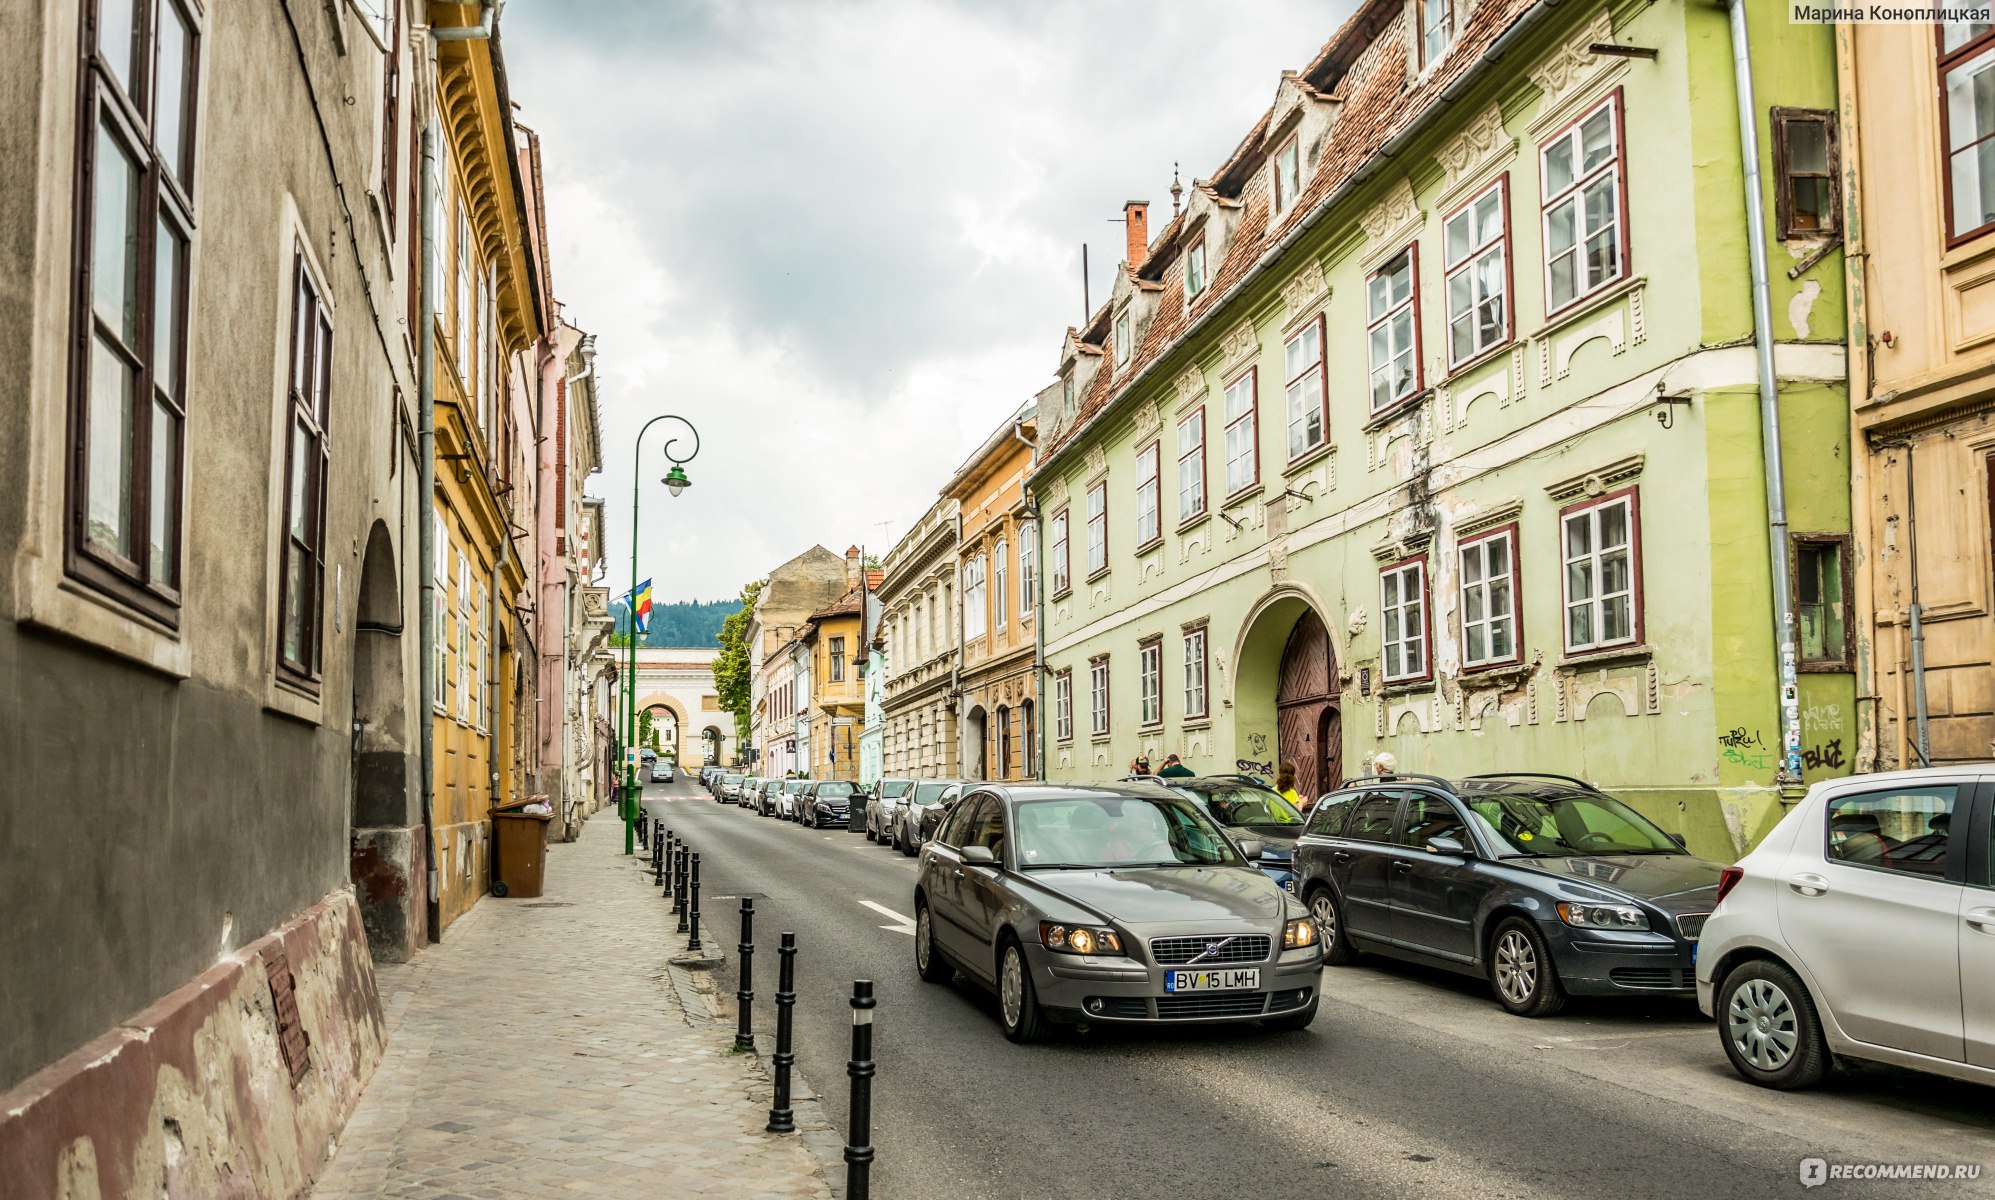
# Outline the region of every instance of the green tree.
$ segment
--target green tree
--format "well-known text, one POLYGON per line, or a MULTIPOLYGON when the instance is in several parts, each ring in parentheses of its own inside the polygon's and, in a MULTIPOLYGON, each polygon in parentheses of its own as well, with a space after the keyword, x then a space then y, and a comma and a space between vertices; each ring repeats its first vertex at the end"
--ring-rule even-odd
POLYGON ((652 712, 648 709, 640 713, 638 742, 640 746, 647 746, 656 751, 659 747, 658 732, 654 724, 652 712))
POLYGON ((719 707, 733 715, 738 745, 747 741, 750 722, 750 658, 747 635, 759 595, 766 581, 758 579, 742 588, 739 609, 726 617, 717 636, 720 649, 713 668, 719 707))

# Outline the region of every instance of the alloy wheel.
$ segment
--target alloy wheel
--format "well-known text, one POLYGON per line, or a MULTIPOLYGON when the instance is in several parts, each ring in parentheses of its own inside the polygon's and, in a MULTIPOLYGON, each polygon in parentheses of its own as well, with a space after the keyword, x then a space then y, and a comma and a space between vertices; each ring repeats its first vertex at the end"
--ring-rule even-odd
POLYGON ((1310 904, 1311 914, 1318 928, 1320 944, 1327 949, 1334 945, 1338 934, 1336 906, 1328 893, 1319 891, 1312 899, 1310 904))
POLYGON ((1536 953, 1528 938, 1520 930, 1512 929, 1504 932, 1496 946, 1496 983, 1503 996, 1512 1003, 1518 1005, 1526 1004, 1537 989, 1539 974, 1539 966, 1536 953))
POLYGON ((918 969, 925 972, 929 966, 931 950, 930 945, 931 927, 928 909, 925 904, 917 906, 916 929, 916 952, 918 969))
POLYGON ((1734 990, 1727 1008, 1727 1029, 1736 1049, 1752 1066, 1765 1071, 1777 1071, 1792 1058, 1799 1044, 1800 1037, 1793 1003, 1780 987, 1763 977, 1747 980, 1734 990))
POLYGON ((1009 1028, 1018 1028, 1022 1015, 1024 986, 1021 956, 1016 946, 1006 948, 1001 970, 1000 991, 1001 1008, 1005 1025, 1009 1028))

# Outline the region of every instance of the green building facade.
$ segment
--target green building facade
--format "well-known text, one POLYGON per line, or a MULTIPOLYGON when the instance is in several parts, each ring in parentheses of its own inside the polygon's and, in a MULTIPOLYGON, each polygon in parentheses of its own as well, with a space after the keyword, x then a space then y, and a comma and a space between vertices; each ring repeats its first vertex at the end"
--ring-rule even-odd
MULTIPOLYGON (((1047 775, 1054 780, 1120 776, 1135 756, 1178 753, 1200 774, 1298 767, 1302 788, 1319 792, 1391 755, 1400 769, 1455 777, 1485 771, 1566 772, 1615 791, 1701 852, 1728 860, 1770 828, 1796 780, 1782 777, 1782 702, 1738 97, 1726 9, 1702 3, 1372 2, 1368 2, 1303 70, 1283 74, 1274 105, 1148 245, 1136 237, 1109 303, 1065 340, 1058 384, 1042 395, 1033 499, 1041 524, 1047 775)), ((1832 29, 1791 25, 1776 6, 1753 5, 1749 20, 1795 598, 1803 780, 1851 770, 1854 689, 1843 610, 1850 524, 1841 255, 1833 249, 1832 178, 1835 88, 1832 29)))

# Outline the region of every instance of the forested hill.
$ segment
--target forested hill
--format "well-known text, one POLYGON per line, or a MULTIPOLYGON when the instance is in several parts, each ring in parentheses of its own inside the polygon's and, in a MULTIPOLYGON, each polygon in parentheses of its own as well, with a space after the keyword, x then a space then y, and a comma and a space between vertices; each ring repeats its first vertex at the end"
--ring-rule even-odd
MULTIPOLYGON (((715 648, 723 621, 742 607, 738 600, 708 602, 693 601, 654 604, 642 645, 652 648, 677 647, 715 648)), ((612 608, 620 635, 628 630, 628 607, 614 602, 612 608)))

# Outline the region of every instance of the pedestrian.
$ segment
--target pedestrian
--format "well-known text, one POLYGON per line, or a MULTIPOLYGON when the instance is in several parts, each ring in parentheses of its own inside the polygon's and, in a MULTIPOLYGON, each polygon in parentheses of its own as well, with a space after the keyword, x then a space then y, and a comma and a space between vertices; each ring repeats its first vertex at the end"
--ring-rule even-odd
POLYGON ((1294 764, 1289 761, 1281 761, 1278 765, 1276 789, 1281 796, 1292 804, 1300 807, 1300 800, 1295 786, 1297 774, 1294 764))
POLYGON ((1158 775, 1165 778, 1181 778, 1194 777, 1196 773, 1182 764, 1180 757, 1173 753, 1166 756, 1162 767, 1158 775))
POLYGON ((1150 762, 1146 755, 1139 755, 1132 764, 1131 775, 1137 777, 1147 777, 1151 775, 1150 762))

